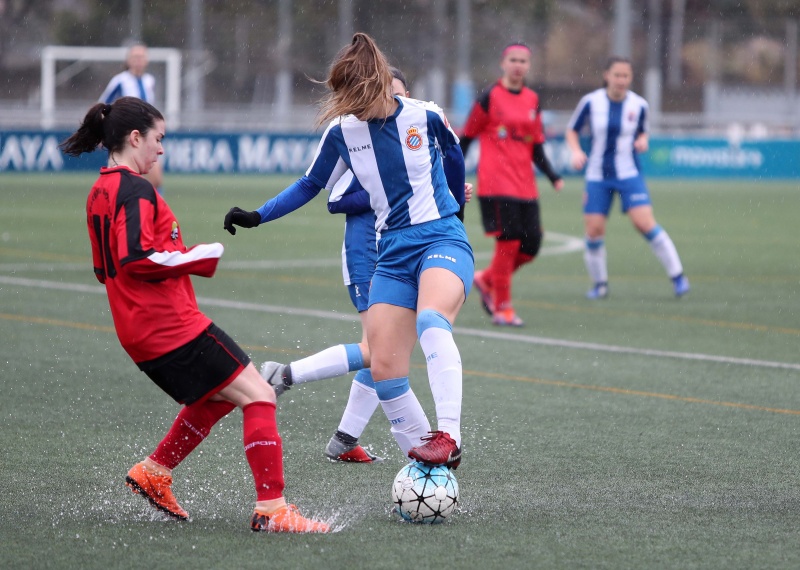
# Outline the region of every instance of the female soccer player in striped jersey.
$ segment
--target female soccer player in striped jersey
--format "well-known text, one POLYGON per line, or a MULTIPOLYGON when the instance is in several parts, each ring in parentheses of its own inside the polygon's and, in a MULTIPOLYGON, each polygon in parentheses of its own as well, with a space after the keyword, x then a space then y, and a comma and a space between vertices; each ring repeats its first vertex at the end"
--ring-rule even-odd
MULTIPOLYGON (((345 236, 342 248, 342 268, 344 281, 362 323, 362 338, 360 343, 337 345, 284 366, 269 361, 262 365, 262 376, 272 383, 278 395, 292 386, 340 376, 352 371, 357 371, 352 383, 348 401, 337 430, 326 445, 325 454, 331 461, 359 463, 373 463, 383 460, 360 446, 358 440, 379 403, 369 365, 369 351, 366 322, 370 284, 377 260, 377 237, 375 229, 375 215, 370 205, 368 194, 349 170, 334 186, 329 195, 328 208, 331 213, 346 214, 345 236)), ((405 77, 399 69, 392 67, 392 94, 409 98, 405 77)), ((471 201, 472 184, 464 184, 464 202, 471 201)), ((451 189, 454 194, 460 196, 459 191, 451 189)))
POLYGON ((619 194, 623 213, 627 213, 634 226, 648 241, 652 250, 671 279, 675 295, 679 297, 689 292, 690 288, 674 243, 667 233, 655 220, 649 194, 641 172, 637 154, 648 151, 648 104, 643 98, 629 90, 633 75, 631 61, 620 57, 611 57, 603 74, 605 86, 588 94, 581 99, 568 124, 566 141, 572 153, 571 164, 578 171, 586 166, 586 182, 584 204, 584 214, 586 245, 584 256, 585 264, 593 285, 586 295, 590 299, 604 299, 609 293, 606 251, 604 241, 607 220, 615 192, 619 194), (580 146, 579 132, 587 124, 593 138, 588 158, 580 146))
MULTIPOLYGON (((342 266, 343 278, 352 302, 360 317, 362 328, 362 338, 359 344, 340 344, 284 366, 271 362, 263 363, 261 373, 274 386, 277 396, 292 386, 340 376, 352 371, 357 371, 352 383, 348 401, 337 431, 326 446, 325 455, 332 461, 360 463, 381 462, 381 458, 369 452, 359 445, 358 440, 379 403, 371 373, 366 321, 370 286, 377 259, 377 236, 375 228, 375 215, 369 203, 369 196, 349 170, 338 180, 329 194, 328 208, 331 213, 345 214, 345 228, 342 249, 342 266)), ((392 68, 392 94, 409 97, 405 77, 399 69, 392 68)))
POLYGON ((341 50, 332 63, 326 83, 331 91, 322 104, 321 121, 331 121, 323 135, 315 159, 304 177, 252 213, 234 206, 225 217, 225 228, 235 234, 235 226, 253 227, 287 214, 311 200, 323 188, 330 190, 349 168, 367 192, 376 218, 375 228, 379 235, 377 264, 372 281, 367 319, 367 335, 375 388, 398 445, 410 458, 430 464, 443 464, 455 468, 460 464, 462 372, 461 359, 452 334, 452 325, 471 287, 475 262, 463 225, 456 216, 461 207, 449 188, 463 188, 463 157, 456 137, 440 109, 433 104, 391 95, 392 76, 386 58, 369 35, 356 33, 351 44, 341 50), (438 429, 428 434, 429 423, 420 404, 409 385, 410 358, 418 337, 427 359, 429 380, 435 401, 438 429))
POLYGON ((188 514, 177 502, 172 491, 172 471, 208 436, 213 426, 238 406, 243 410, 244 451, 254 477, 257 501, 251 520, 251 530, 274 532, 329 532, 328 525, 302 517, 295 507, 285 502, 281 439, 277 430, 275 414, 276 393, 264 382, 244 351, 222 330, 199 310, 189 275, 212 277, 224 248, 218 243, 185 247, 180 224, 168 205, 142 175, 149 171, 163 150, 161 142, 166 133, 163 115, 151 105, 135 97, 123 97, 110 104, 97 103, 89 110, 80 128, 61 145, 66 153, 75 156, 94 151, 101 142, 109 154, 108 167, 102 169, 88 196, 86 210, 95 277, 105 286, 116 331, 123 348, 146 375, 175 401, 183 405, 173 425, 152 454, 129 469, 125 483, 159 510, 178 520, 188 520, 188 514))

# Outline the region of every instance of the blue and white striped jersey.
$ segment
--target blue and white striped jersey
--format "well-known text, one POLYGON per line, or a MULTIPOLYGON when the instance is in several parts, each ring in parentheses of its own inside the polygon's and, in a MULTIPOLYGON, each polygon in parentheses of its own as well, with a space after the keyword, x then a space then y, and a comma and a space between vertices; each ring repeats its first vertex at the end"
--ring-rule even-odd
POLYGON ((375 229, 380 232, 406 227, 454 215, 461 208, 448 187, 442 164, 442 154, 460 141, 447 122, 441 109, 434 104, 396 96, 399 106, 395 113, 385 119, 361 121, 351 115, 335 119, 329 125, 323 134, 313 162, 305 175, 315 183, 330 191, 349 168, 370 196, 370 204, 376 215, 375 229))
POLYGON ((143 100, 153 105, 155 100, 154 93, 155 79, 151 74, 146 73, 139 77, 126 70, 114 76, 109 82, 98 101, 109 105, 119 98, 125 96, 132 96, 143 100))
POLYGON ((634 139, 641 133, 648 131, 648 103, 640 96, 629 90, 623 102, 610 101, 605 88, 600 88, 584 96, 579 103, 568 124, 568 128, 577 132, 588 122, 592 140, 586 168, 586 180, 594 181, 631 178, 637 176, 640 170, 638 159, 633 148, 634 139))
MULTIPOLYGON (((375 229, 375 216, 373 211, 369 209, 358 213, 346 213, 345 218, 344 240, 342 247, 342 269, 344 285, 371 282, 377 259, 377 235, 375 229)), ((348 170, 336 183, 330 193, 328 199, 329 203, 339 202, 349 194, 365 191, 354 177, 352 171, 348 170)))

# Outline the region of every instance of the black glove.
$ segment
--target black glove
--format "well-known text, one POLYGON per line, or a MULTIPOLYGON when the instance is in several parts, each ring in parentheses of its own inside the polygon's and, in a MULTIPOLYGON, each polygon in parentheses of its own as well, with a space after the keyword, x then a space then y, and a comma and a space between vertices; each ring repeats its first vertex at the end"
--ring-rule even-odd
POLYGON ((225 216, 224 223, 224 229, 233 235, 236 235, 236 230, 235 225, 245 228, 250 228, 258 226, 261 222, 261 215, 256 211, 246 211, 238 207, 232 207, 225 216))

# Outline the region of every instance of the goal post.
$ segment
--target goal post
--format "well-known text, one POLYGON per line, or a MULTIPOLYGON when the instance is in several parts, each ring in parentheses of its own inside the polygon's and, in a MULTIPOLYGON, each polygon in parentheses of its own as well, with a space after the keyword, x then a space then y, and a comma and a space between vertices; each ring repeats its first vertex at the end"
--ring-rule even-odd
MULTIPOLYGON (((98 47, 49 45, 42 48, 41 65, 41 125, 43 129, 51 129, 55 124, 57 61, 87 62, 124 62, 128 52, 128 47, 98 47)), ((165 116, 172 128, 177 128, 181 106, 181 51, 174 48, 148 48, 148 59, 152 62, 164 62, 166 66, 165 99, 164 108, 165 116)))

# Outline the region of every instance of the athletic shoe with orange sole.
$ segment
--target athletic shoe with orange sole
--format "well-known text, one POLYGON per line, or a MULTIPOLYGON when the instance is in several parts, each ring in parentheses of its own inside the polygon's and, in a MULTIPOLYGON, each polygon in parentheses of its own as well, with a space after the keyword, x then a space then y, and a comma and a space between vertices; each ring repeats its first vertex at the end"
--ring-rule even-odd
POLYGON ((425 464, 430 465, 444 465, 451 469, 455 469, 460 465, 461 459, 461 450, 456 444, 455 440, 447 433, 440 431, 431 431, 429 435, 422 438, 425 443, 420 446, 412 448, 408 453, 409 457, 425 464))
POLYGON ((257 510, 254 512, 251 521, 251 529, 255 532, 294 533, 327 533, 331 531, 329 525, 303 517, 296 506, 292 504, 288 504, 269 514, 262 513, 257 510))
POLYGON ((172 477, 168 475, 159 475, 147 470, 142 461, 133 466, 129 471, 126 477, 126 484, 134 493, 139 494, 148 500, 153 507, 173 518, 179 520, 189 520, 189 515, 177 502, 171 490, 172 477))
POLYGON ((524 327, 524 323, 520 317, 515 312, 513 308, 508 308, 506 309, 498 310, 493 314, 492 323, 496 326, 524 327))
POLYGON ((480 296, 483 309, 491 316, 494 312, 494 304, 491 293, 491 286, 484 280, 484 271, 478 271, 474 273, 473 284, 480 296))

